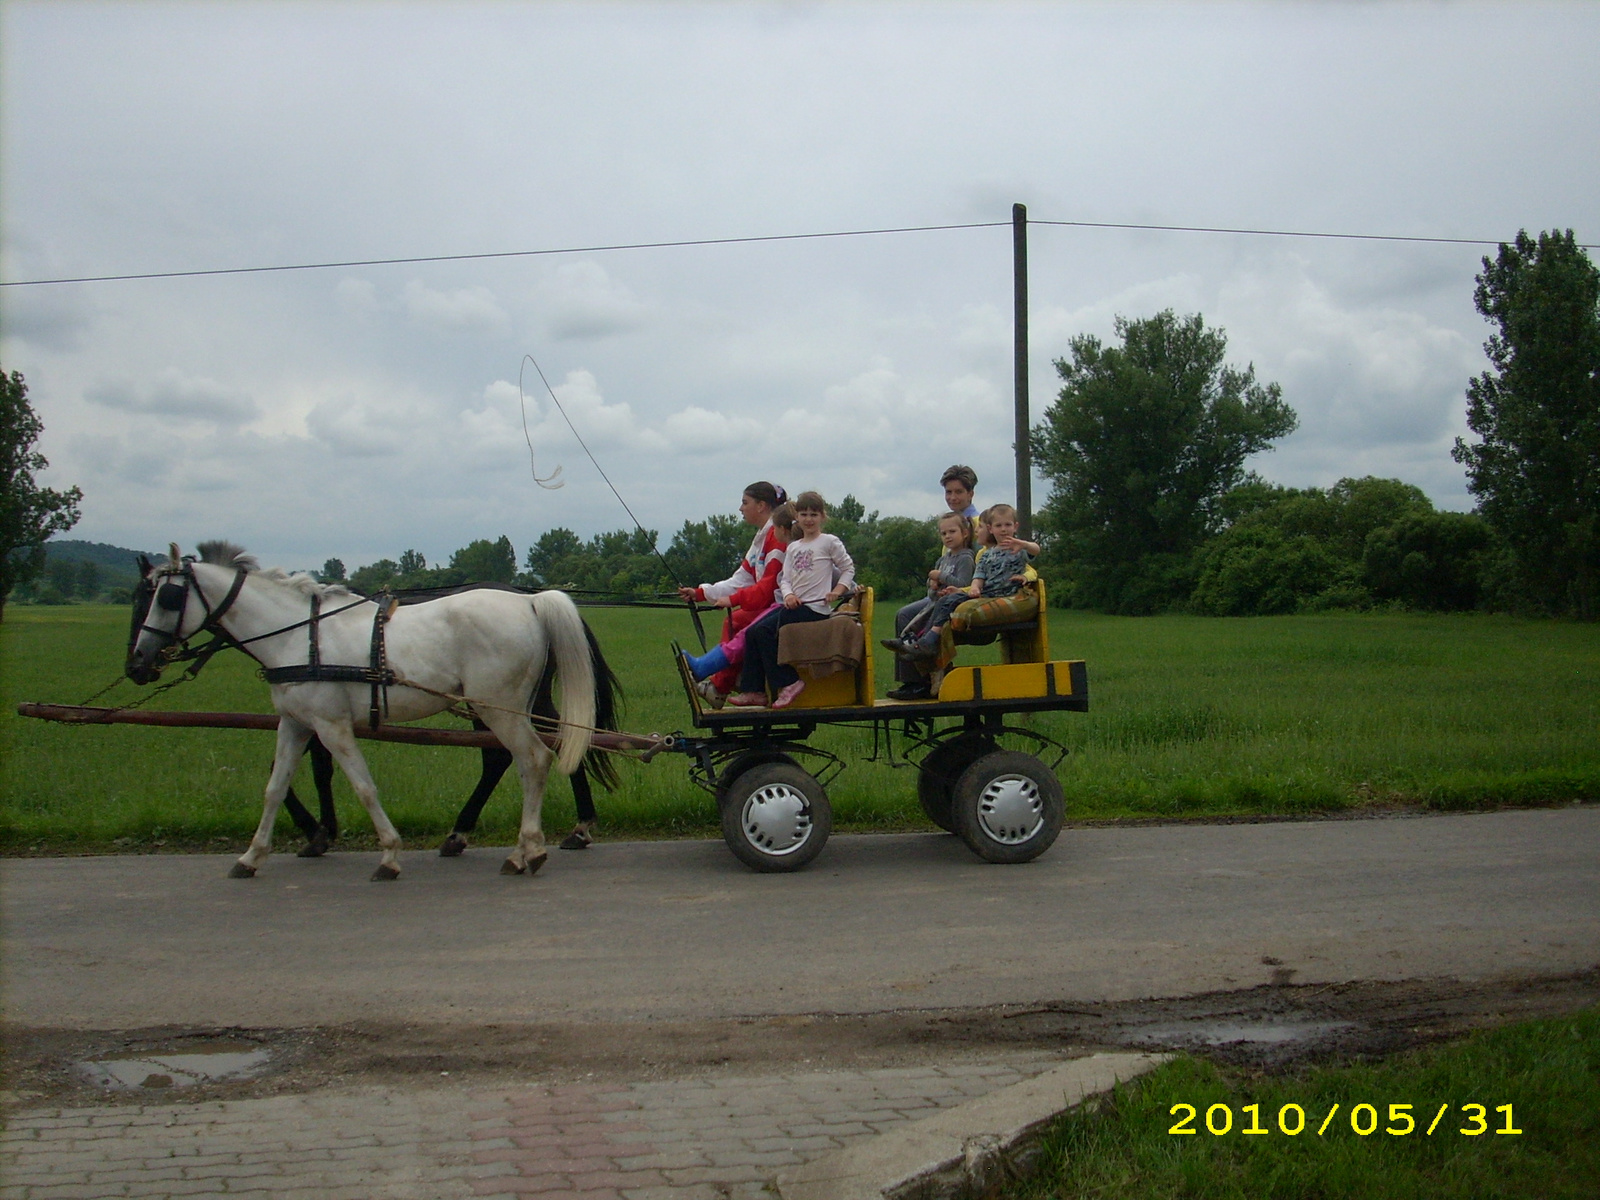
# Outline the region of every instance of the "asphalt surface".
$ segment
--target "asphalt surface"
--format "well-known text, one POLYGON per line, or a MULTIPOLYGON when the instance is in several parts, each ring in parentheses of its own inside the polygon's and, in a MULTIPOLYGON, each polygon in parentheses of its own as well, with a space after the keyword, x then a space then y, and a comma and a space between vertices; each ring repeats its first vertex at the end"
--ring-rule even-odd
POLYGON ((4 1017, 13 1027, 123 1029, 182 1024, 288 1027, 347 1021, 456 1022, 677 1019, 1173 996, 1261 984, 1549 974, 1586 969, 1600 961, 1600 807, 1326 822, 1069 829, 1042 860, 1014 868, 979 863, 955 837, 940 835, 836 836, 811 868, 793 875, 756 875, 737 863, 720 842, 599 843, 589 851, 556 853, 535 877, 500 877, 501 851, 477 847, 458 860, 410 850, 397 883, 370 883, 376 852, 337 853, 317 861, 276 854, 253 881, 227 879, 231 857, 168 855, 5 860, 0 866, 4 1017))

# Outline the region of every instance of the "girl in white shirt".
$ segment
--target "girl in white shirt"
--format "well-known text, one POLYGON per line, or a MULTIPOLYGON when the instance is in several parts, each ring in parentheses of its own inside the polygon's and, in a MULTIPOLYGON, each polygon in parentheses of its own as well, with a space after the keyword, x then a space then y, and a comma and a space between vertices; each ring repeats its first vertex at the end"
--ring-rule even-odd
POLYGON ((805 689, 794 667, 777 662, 779 631, 784 624, 827 619, 830 603, 852 591, 855 571, 853 562, 841 539, 821 531, 826 517, 825 501, 817 492, 802 492, 793 503, 802 536, 787 547, 777 589, 783 607, 749 627, 746 634, 745 658, 739 684, 741 690, 727 701, 737 706, 765 706, 768 686, 776 690, 771 707, 785 708, 805 689))

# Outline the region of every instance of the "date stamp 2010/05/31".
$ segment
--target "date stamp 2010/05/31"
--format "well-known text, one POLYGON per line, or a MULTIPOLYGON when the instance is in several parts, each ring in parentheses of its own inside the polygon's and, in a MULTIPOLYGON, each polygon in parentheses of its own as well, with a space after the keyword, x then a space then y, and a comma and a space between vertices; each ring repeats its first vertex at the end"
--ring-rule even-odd
MULTIPOLYGON (((1457 1129, 1453 1122, 1441 1130, 1440 1125, 1452 1105, 1441 1103, 1425 1130, 1420 1128, 1413 1103, 1388 1103, 1386 1120, 1381 1118, 1377 1105, 1358 1102, 1347 1113, 1349 1131, 1364 1138, 1379 1132, 1401 1138, 1418 1132, 1430 1137, 1437 1131, 1472 1137, 1488 1134, 1519 1135, 1524 1131, 1514 1126, 1513 1104, 1496 1105, 1493 1111, 1504 1115, 1500 1127, 1492 1127, 1485 1104, 1471 1103, 1460 1106, 1460 1118, 1466 1123, 1457 1129)), ((1273 1126, 1263 1125, 1259 1103, 1240 1106, 1237 1131, 1233 1106, 1216 1102, 1205 1109, 1203 1120, 1205 1131, 1218 1138, 1235 1132, 1244 1136, 1299 1136, 1315 1124, 1315 1137, 1344 1130, 1345 1121, 1334 1124, 1342 1106, 1337 1101, 1320 1121, 1309 1120, 1303 1106, 1290 1102, 1279 1107, 1273 1126)), ((1167 1131, 1173 1135, 1199 1135, 1196 1121, 1201 1119, 1197 1106, 1179 1102, 1170 1107, 1169 1114, 1178 1119, 1167 1131)))

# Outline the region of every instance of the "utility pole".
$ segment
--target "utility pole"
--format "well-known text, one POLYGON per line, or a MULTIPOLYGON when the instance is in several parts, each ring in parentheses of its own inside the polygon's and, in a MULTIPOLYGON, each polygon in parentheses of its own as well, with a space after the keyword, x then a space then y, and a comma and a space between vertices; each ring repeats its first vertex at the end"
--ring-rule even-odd
POLYGON ((1022 203, 1014 203, 1012 212, 1014 280, 1014 376, 1016 505, 1018 512, 1019 536, 1032 541, 1031 467, 1028 362, 1029 339, 1028 334, 1027 227, 1026 208, 1022 203))

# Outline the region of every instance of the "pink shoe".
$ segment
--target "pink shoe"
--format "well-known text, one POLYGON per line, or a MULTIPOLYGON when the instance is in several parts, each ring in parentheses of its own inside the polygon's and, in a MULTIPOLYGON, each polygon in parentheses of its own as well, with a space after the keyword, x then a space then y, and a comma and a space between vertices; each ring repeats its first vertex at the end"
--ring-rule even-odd
POLYGON ((727 703, 739 707, 749 707, 766 706, 767 700, 765 693, 744 692, 734 694, 728 697, 727 703))
POLYGON ((805 681, 796 681, 780 690, 776 697, 773 701, 771 707, 775 709, 785 708, 791 704, 805 688, 805 681))

